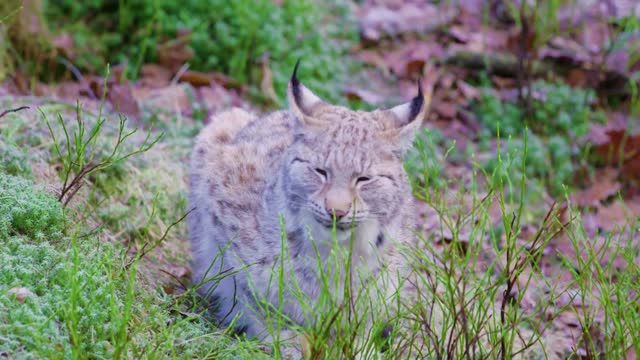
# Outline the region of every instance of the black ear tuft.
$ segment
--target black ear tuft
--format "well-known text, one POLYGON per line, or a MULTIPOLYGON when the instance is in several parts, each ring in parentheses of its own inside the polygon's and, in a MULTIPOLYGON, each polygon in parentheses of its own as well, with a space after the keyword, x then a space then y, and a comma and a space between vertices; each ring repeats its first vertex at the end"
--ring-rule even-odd
POLYGON ((411 100, 410 109, 409 119, 413 119, 419 114, 422 109, 422 107, 424 104, 424 97, 422 89, 421 83, 422 82, 418 81, 418 95, 411 100))
POLYGON ((291 77, 291 81, 294 86, 298 86, 299 85, 299 81, 297 77, 297 73, 298 69, 301 59, 299 57, 294 67, 294 69, 291 77))
POLYGON ((295 101, 299 104, 301 99, 300 82, 297 76, 298 69, 301 59, 299 58, 296 63, 291 77, 291 82, 292 90, 295 101))

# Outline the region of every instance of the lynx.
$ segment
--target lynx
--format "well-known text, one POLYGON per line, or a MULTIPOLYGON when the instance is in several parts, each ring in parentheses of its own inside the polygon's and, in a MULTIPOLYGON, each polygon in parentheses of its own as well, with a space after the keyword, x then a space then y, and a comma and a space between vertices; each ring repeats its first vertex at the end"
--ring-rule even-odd
POLYGON ((414 243, 415 209, 409 183, 402 162, 403 155, 409 149, 425 115, 429 100, 419 87, 418 95, 409 102, 386 110, 356 111, 324 102, 297 79, 297 63, 286 91, 290 108, 259 117, 237 108, 213 116, 209 125, 199 134, 192 154, 189 202, 194 211, 187 219, 194 262, 194 281, 203 283, 198 292, 214 301, 216 317, 225 324, 231 321, 248 335, 266 339, 269 324, 256 308, 256 299, 261 298, 279 308, 292 321, 304 326, 302 309, 286 288, 281 298, 271 276, 281 260, 283 231, 292 271, 302 291, 311 299, 317 298, 319 290, 317 254, 325 262, 335 242, 342 247, 351 246, 352 268, 366 268, 373 274, 385 267, 404 266, 397 246, 414 243))

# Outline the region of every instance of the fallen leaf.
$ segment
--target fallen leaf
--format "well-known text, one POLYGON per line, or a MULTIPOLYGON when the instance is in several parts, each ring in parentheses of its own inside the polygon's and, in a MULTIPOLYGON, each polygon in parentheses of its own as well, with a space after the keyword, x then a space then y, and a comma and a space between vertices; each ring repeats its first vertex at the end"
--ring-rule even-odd
POLYGON ((378 92, 370 91, 351 86, 346 86, 343 90, 344 95, 350 100, 360 100, 372 105, 377 105, 383 102, 384 98, 377 93, 378 92))
POLYGON ((14 295, 16 300, 20 303, 24 303, 24 302, 27 298, 31 298, 36 297, 36 295, 28 289, 24 287, 15 287, 9 290, 8 290, 7 294, 12 295, 14 295))
POLYGON ((596 152, 606 160, 610 161, 614 164, 623 164, 629 161, 634 161, 640 153, 640 134, 631 135, 624 129, 610 129, 605 132, 606 137, 601 137, 597 139, 604 142, 597 144, 596 142, 596 152))
POLYGON ((400 34, 413 32, 423 34, 437 29, 447 24, 452 21, 458 12, 456 7, 443 5, 439 6, 424 2, 414 3, 407 2, 399 4, 397 8, 393 9, 383 5, 376 5, 369 7, 361 7, 359 10, 359 25, 361 36, 365 41, 377 41, 384 37, 392 37, 400 34))
POLYGON ((183 278, 188 277, 191 273, 190 269, 188 267, 170 264, 163 270, 167 273, 177 278, 183 278))
POLYGON ((406 43, 384 54, 384 60, 393 73, 405 77, 407 77, 412 74, 418 73, 422 71, 426 64, 434 58, 442 57, 443 53, 442 46, 435 42, 431 43, 420 41, 412 41, 406 43))
POLYGON ((188 83, 195 87, 210 86, 213 80, 210 75, 202 72, 196 71, 187 70, 179 77, 179 81, 188 83))
POLYGON ((583 45, 572 39, 561 37, 555 37, 549 41, 548 45, 542 48, 539 52, 539 57, 542 59, 548 58, 567 61, 573 64, 579 65, 577 64, 594 63, 594 58, 583 45))
POLYGON ((65 32, 53 38, 52 43, 55 46, 56 50, 60 52, 64 56, 68 58, 74 58, 74 42, 73 38, 70 34, 65 32))
POLYGON ((260 84, 260 89, 263 95, 267 99, 273 104, 278 104, 279 102, 278 95, 277 95, 273 86, 273 75, 269 65, 269 58, 265 56, 261 60, 261 66, 262 74, 260 84))
MULTIPOLYGON (((86 92, 87 90, 84 86, 77 82, 73 81, 65 81, 57 84, 54 90, 57 98, 63 99, 74 100, 80 98, 78 97, 87 96, 86 92)), ((92 89, 88 89, 88 91, 93 91, 92 89)))
POLYGON ((449 32, 450 35, 464 45, 457 47, 467 51, 479 53, 494 49, 504 49, 507 45, 509 36, 506 32, 484 27, 479 30, 473 31, 459 27, 457 28, 453 27, 449 32))
POLYGON ((571 196, 572 202, 581 207, 587 206, 596 207, 603 201, 618 193, 621 188, 621 184, 617 181, 618 171, 612 168, 606 168, 598 171, 599 172, 593 177, 597 180, 589 187, 576 193, 571 196))
POLYGON ((584 70, 579 68, 572 68, 571 70, 570 68, 567 78, 567 83, 573 87, 585 87, 587 84, 587 76, 584 70))
POLYGON ((435 111, 440 115, 447 118, 454 118, 457 112, 456 104, 451 102, 443 101, 442 101, 433 105, 435 111))
POLYGON ((433 233, 437 229, 438 229, 441 222, 439 212, 431 206, 424 202, 418 202, 416 205, 418 208, 419 223, 424 233, 433 233))
POLYGON ((196 93, 201 104, 203 104, 206 108, 208 113, 214 113, 232 104, 234 95, 237 99, 238 96, 216 83, 212 83, 211 86, 196 88, 196 93))
POLYGON ((107 99, 117 111, 138 118, 140 111, 138 104, 135 100, 132 95, 132 87, 131 83, 126 83, 122 84, 114 84, 109 87, 107 94, 107 99))
POLYGON ((612 32, 609 28, 609 23, 610 19, 600 18, 593 18, 589 19, 588 26, 581 27, 577 37, 579 42, 585 49, 593 54, 597 54, 601 52, 604 47, 611 41, 610 36, 612 32))
POLYGON ((466 82, 460 79, 456 79, 456 85, 462 94, 466 101, 475 100, 479 97, 479 90, 478 90, 474 87, 466 82))
POLYGON ((373 50, 361 50, 363 51, 358 51, 355 55, 356 58, 365 63, 381 69, 387 69, 388 65, 385 60, 383 55, 379 51, 373 50))
POLYGON ((137 83, 137 85, 145 87, 160 87, 169 85, 172 77, 171 71, 167 68, 163 66, 156 64, 145 64, 141 66, 140 73, 140 78, 137 83))
POLYGON ((630 224, 640 216, 640 213, 635 212, 634 209, 627 207, 621 200, 617 200, 607 206, 599 207, 597 214, 598 223, 601 229, 608 231, 612 231, 616 229, 622 228, 630 224))
POLYGON ((633 181, 636 185, 640 185, 638 182, 640 182, 640 150, 633 157, 626 159, 622 168, 621 173, 623 179, 633 181))
POLYGON ((182 29, 179 33, 176 39, 169 40, 157 46, 158 60, 159 64, 167 67, 173 73, 177 72, 182 66, 194 57, 195 53, 189 46, 190 40, 190 31, 186 29, 182 29))
POLYGON ((170 113, 177 113, 188 114, 191 110, 191 102, 187 93, 190 84, 182 83, 181 84, 155 89, 139 87, 134 87, 131 89, 132 93, 132 97, 137 103, 140 108, 144 108, 156 111, 161 110, 170 113))

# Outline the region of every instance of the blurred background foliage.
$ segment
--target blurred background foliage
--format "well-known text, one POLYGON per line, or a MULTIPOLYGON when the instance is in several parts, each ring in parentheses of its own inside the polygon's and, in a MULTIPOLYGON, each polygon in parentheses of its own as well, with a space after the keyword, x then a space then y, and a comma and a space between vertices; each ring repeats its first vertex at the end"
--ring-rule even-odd
POLYGON ((0 37, 9 41, 0 41, 0 63, 5 71, 0 71, 0 82, 12 69, 19 68, 42 79, 54 80, 69 67, 59 60, 62 56, 81 72, 102 73, 107 64, 126 64, 125 76, 129 79, 136 79, 144 63, 159 63, 172 67, 188 61, 190 70, 214 71, 226 74, 238 82, 258 87, 265 77, 269 76, 279 100, 283 99, 288 78, 297 59, 304 59, 304 77, 308 84, 327 99, 340 101, 335 86, 355 63, 351 61, 338 61, 358 39, 357 28, 346 3, 339 1, 320 2, 303 0, 276 2, 268 0, 187 0, 183 1, 163 0, 90 0, 86 1, 64 0, 9 0, 0 5, 0 19, 7 19, 0 29, 0 37), (55 34, 67 34, 56 38, 49 29, 55 29, 55 34))

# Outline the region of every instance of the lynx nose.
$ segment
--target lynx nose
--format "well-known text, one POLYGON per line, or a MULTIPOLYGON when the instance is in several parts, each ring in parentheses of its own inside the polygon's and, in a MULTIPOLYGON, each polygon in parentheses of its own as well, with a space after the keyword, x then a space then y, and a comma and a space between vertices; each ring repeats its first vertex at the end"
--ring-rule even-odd
POLYGON ((349 211, 351 207, 352 197, 351 193, 347 189, 333 188, 328 191, 325 198, 325 208, 328 214, 332 217, 335 213, 336 220, 338 220, 345 216, 349 211))
POLYGON ((326 208, 327 213, 331 216, 333 216, 335 213, 336 220, 338 220, 345 216, 347 213, 346 211, 339 209, 334 209, 326 208))

